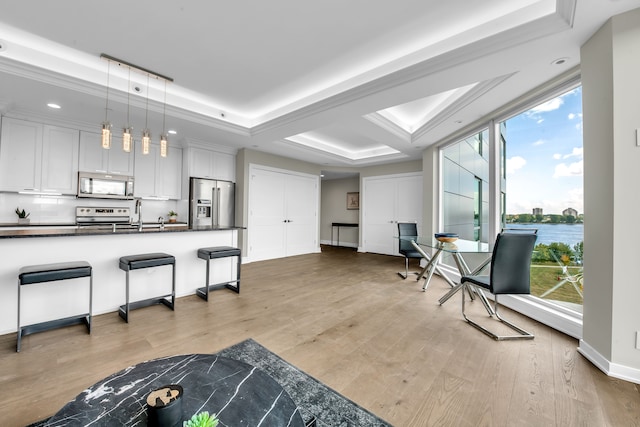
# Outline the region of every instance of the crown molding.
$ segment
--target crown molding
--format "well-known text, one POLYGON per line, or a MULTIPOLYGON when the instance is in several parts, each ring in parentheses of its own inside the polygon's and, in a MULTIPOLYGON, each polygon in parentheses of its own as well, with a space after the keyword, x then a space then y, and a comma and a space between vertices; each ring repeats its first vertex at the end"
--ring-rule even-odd
POLYGON ((508 79, 517 73, 511 73, 506 75, 482 82, 476 85, 461 97, 450 104, 442 110, 422 126, 415 131, 411 136, 411 143, 416 143, 426 134, 448 120, 464 108, 482 96, 508 79))
POLYGON ((356 159, 343 155, 323 150, 323 149, 301 144, 297 142, 286 139, 281 139, 273 142, 274 145, 279 145, 283 146, 289 151, 288 156, 291 156, 290 150, 303 154, 313 153, 331 161, 335 161, 339 162, 341 166, 347 165, 352 166, 359 166, 368 165, 380 162, 386 162, 390 160, 406 160, 409 156, 401 152, 397 152, 389 154, 384 154, 365 157, 356 159))
POLYGON ((377 112, 376 112, 362 116, 367 120, 390 133, 396 136, 407 143, 411 143, 411 134, 398 125, 396 123, 377 112))
MULTIPOLYGON (((570 29, 573 22, 573 17, 569 21, 566 15, 571 8, 575 8, 575 0, 558 0, 557 4, 562 10, 532 21, 520 26, 463 45, 452 50, 446 51, 446 45, 453 43, 464 38, 468 34, 464 33, 408 56, 428 56, 427 51, 435 51, 444 50, 445 52, 392 72, 370 81, 327 97, 321 100, 263 122, 252 127, 250 132, 254 136, 274 130, 300 120, 338 108, 366 97, 464 64, 518 45, 553 34, 570 29)), ((402 58, 403 62, 411 58, 402 58)))

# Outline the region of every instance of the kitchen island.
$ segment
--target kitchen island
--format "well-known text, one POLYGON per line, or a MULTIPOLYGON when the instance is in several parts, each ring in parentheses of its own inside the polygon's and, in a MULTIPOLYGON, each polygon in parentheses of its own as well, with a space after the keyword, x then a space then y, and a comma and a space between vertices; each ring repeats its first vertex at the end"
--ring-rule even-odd
MULTIPOLYGON (((144 224, 141 232, 135 227, 106 228, 78 227, 31 227, 14 230, 0 228, 0 252, 3 258, 0 264, 0 335, 17 331, 17 287, 18 271, 22 266, 84 260, 93 266, 93 315, 112 312, 117 316, 118 307, 125 302, 125 274, 119 267, 119 258, 128 255, 163 251, 176 257, 176 297, 194 294, 197 288, 204 285, 206 264, 196 256, 200 247, 223 246, 237 246, 237 227, 220 228, 202 227, 191 228, 185 225, 166 224, 162 230, 158 224, 144 224)), ((22 288, 23 307, 21 315, 23 324, 39 323, 54 318, 64 318, 86 310, 87 288, 75 286, 75 279, 55 282, 29 285, 22 288)), ((131 301, 145 299, 171 289, 171 274, 167 267, 155 267, 133 272, 135 285, 131 287, 131 301)), ((235 271, 235 258, 217 260, 212 270, 211 283, 217 283, 232 279, 235 271)), ((176 304, 176 310, 181 309, 179 300, 176 304)), ((136 322, 134 312, 130 321, 136 322)))

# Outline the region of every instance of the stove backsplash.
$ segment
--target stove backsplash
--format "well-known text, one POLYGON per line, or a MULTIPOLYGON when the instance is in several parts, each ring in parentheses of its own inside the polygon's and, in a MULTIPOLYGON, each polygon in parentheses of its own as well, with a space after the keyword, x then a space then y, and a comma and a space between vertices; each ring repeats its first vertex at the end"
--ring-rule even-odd
MULTIPOLYGON (((135 200, 78 199, 74 196, 54 196, 30 195, 11 193, 0 193, 0 224, 6 225, 17 224, 17 216, 14 210, 18 207, 30 213, 31 225, 44 224, 75 224, 75 207, 80 206, 109 207, 129 207, 134 221, 138 219, 135 213, 135 200)), ((178 222, 188 222, 188 200, 177 201, 173 200, 167 201, 150 200, 142 199, 143 222, 157 222, 159 216, 163 216, 167 220, 169 210, 178 212, 178 222)))

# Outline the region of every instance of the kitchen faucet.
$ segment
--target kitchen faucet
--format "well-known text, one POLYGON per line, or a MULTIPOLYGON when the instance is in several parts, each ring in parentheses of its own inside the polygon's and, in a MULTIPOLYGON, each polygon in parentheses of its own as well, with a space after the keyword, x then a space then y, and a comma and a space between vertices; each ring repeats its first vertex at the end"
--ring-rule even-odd
POLYGON ((143 227, 142 216, 142 208, 141 210, 142 204, 141 199, 136 199, 135 212, 138 216, 138 231, 142 231, 143 227))

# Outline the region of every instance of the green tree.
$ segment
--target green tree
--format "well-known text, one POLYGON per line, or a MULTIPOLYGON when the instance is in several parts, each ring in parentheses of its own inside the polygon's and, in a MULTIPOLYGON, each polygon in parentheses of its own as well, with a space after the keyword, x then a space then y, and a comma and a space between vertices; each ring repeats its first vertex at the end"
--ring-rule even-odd
POLYGON ((581 263, 583 259, 583 250, 584 242, 582 241, 576 244, 575 244, 573 248, 576 262, 581 263))
POLYGON ((522 213, 524 214, 519 214, 518 217, 517 222, 524 223, 529 223, 533 222, 533 218, 534 218, 532 214, 522 213))
POLYGON ((552 259, 549 253, 549 247, 545 244, 541 243, 534 246, 534 251, 532 257, 532 261, 538 263, 552 260, 552 259))
POLYGON ((576 218, 574 216, 570 215, 566 215, 564 218, 564 221, 568 224, 572 224, 576 222, 576 218))
POLYGON ((553 224, 561 223, 563 218, 564 218, 562 215, 552 214, 550 216, 549 214, 549 219, 550 223, 555 223, 553 224))

